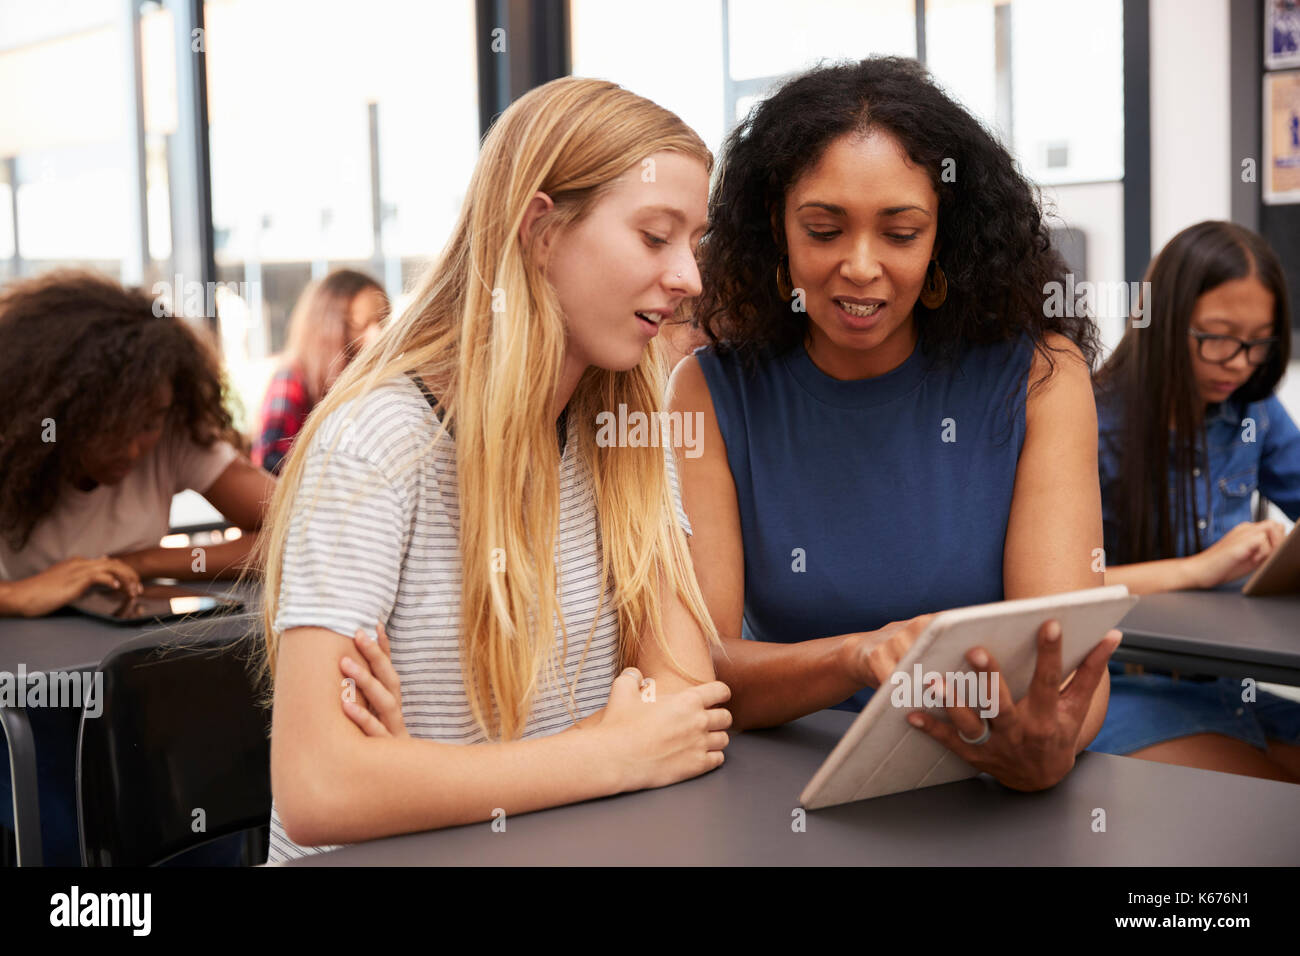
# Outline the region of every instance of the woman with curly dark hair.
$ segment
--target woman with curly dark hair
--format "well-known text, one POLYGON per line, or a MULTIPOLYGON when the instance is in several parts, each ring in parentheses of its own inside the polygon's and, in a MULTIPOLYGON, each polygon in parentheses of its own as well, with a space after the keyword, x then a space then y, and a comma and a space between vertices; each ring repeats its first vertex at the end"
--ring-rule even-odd
POLYGON ((205 549, 205 561, 197 568, 189 550, 157 547, 167 531, 171 497, 185 489, 198 490, 238 528, 256 530, 274 482, 237 453, 238 438, 225 405, 226 389, 217 357, 183 322, 164 313, 149 295, 88 272, 58 271, 10 285, 0 293, 0 431, 0 615, 41 615, 67 603, 94 584, 137 590, 141 577, 204 578, 234 571, 250 551, 255 535, 205 549))
MULTIPOLYGON (((1104 582, 1093 552, 1102 546, 1095 411, 1089 377, 1097 336, 1088 318, 1054 317, 1044 298, 1067 271, 1050 244, 1034 191, 996 140, 909 59, 875 58, 815 69, 791 80, 756 107, 726 142, 702 253, 703 292, 694 315, 711 344, 678 365, 671 384, 673 410, 703 416, 702 453, 679 461, 697 576, 726 648, 714 659, 719 678, 731 686, 734 723, 741 728, 775 725, 828 706, 859 710, 924 626, 926 611, 1098 586, 1104 582)), ((1094 648, 1063 693, 1058 623, 1048 621, 1040 632, 1034 690, 985 724, 973 709, 950 709, 951 724, 914 714, 919 726, 972 764, 1017 789, 1044 789, 1060 780, 1095 734, 1106 712, 1108 659, 1120 637, 1114 630, 1094 648)), ((975 671, 995 671, 998 663, 977 647, 968 656, 975 671)))
MULTIPOLYGON (((238 454, 219 359, 183 322, 164 313, 149 295, 88 272, 56 271, 0 290, 0 528, 0 615, 39 616, 63 606, 97 584, 137 594, 143 578, 160 577, 191 579, 237 572, 251 550, 274 480, 238 454), (173 495, 185 489, 196 489, 245 533, 240 539, 205 548, 203 564, 195 561, 190 548, 161 548, 173 495)), ((73 785, 78 711, 49 708, 30 712, 37 742, 44 857, 47 865, 80 865, 73 785)), ((0 823, 13 826, 7 761, 0 766, 0 823)))

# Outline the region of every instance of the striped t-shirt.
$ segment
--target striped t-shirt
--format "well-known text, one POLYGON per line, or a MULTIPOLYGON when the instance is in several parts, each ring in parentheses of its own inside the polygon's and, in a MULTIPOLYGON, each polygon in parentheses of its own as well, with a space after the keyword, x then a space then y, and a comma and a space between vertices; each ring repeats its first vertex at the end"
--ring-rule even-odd
MULTIPOLYGON (((432 445, 441 428, 428 401, 409 377, 399 376, 339 408, 323 421, 307 452, 301 484, 284 551, 276 631, 305 626, 323 627, 349 637, 359 628, 372 634, 377 621, 385 621, 394 667, 400 679, 404 722, 411 736, 467 745, 487 740, 473 718, 462 680, 459 637, 461 570, 459 555, 459 508, 454 439, 446 433, 432 445)), ((578 458, 578 424, 569 419, 560 465, 559 516, 557 548, 558 601, 569 636, 563 676, 572 689, 576 714, 569 713, 566 690, 543 677, 522 736, 535 738, 560 731, 604 706, 617 668, 618 621, 611 583, 596 621, 601 553, 597 512, 590 469, 578 458), (584 660, 583 649, 594 622, 596 627, 584 660)), ((334 847, 303 847, 288 840, 273 803, 268 862, 275 862, 334 847)), ((672 451, 664 450, 678 521, 688 535, 692 531, 682 507, 672 451)), ((561 630, 556 626, 556 661, 563 647, 561 630)))

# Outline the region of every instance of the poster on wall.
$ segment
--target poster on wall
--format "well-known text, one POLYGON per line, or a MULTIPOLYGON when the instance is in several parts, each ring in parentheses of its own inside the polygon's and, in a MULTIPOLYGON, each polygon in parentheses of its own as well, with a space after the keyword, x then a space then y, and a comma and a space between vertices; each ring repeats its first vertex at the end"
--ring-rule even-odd
POLYGON ((1269 204, 1300 203, 1300 69, 1281 72, 1265 74, 1263 96, 1263 122, 1265 167, 1263 171, 1263 201, 1269 204))
POLYGON ((1300 66, 1300 0, 1266 0, 1265 27, 1265 68, 1274 69, 1300 66))

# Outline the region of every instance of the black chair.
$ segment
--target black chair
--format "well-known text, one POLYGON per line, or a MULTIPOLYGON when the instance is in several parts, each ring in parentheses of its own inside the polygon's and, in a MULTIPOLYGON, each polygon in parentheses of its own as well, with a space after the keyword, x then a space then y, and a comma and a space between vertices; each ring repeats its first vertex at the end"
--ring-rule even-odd
POLYGON ((0 751, 0 759, 9 760, 16 831, 12 832, 0 826, 0 855, 4 866, 41 866, 43 862, 35 744, 29 717, 23 708, 0 708, 0 742, 6 745, 0 751), (25 808, 19 815, 19 807, 25 808))
POLYGON ((255 625, 252 617, 242 615, 230 620, 197 621, 193 637, 178 640, 178 630, 160 629, 115 648, 101 663, 104 684, 100 717, 82 717, 77 768, 77 798, 83 862, 86 866, 155 865, 228 835, 246 833, 245 863, 265 860, 264 829, 270 817, 269 712, 260 705, 249 659, 250 645, 237 636, 255 625))

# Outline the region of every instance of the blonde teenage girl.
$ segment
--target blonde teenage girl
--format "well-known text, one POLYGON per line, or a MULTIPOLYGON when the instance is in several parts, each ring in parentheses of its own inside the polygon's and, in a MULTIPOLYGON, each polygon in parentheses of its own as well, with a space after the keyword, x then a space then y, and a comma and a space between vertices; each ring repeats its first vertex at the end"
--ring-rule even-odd
POLYGON ((314 412, 286 459, 267 531, 266 656, 274 677, 272 861, 331 845, 475 821, 680 781, 719 766, 728 737, 727 687, 714 680, 709 644, 718 640, 692 573, 670 448, 601 446, 596 421, 601 411, 658 412, 665 373, 657 326, 701 290, 694 254, 706 223, 710 153, 678 117, 610 83, 566 77, 529 92, 501 115, 487 137, 450 242, 416 290, 412 303, 347 369, 314 412))

